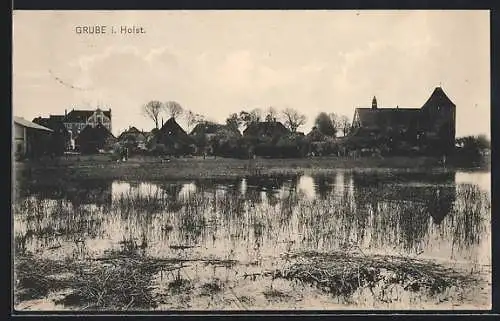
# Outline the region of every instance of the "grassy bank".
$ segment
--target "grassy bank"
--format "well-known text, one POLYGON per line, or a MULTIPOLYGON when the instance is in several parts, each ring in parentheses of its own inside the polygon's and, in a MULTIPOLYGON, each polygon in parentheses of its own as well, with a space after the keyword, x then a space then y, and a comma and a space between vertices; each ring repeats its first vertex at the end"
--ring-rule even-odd
POLYGON ((445 169, 438 159, 427 157, 358 158, 354 159, 350 158, 325 157, 294 159, 265 159, 245 160, 225 158, 174 158, 165 160, 155 157, 134 157, 125 162, 111 161, 111 157, 104 155, 96 155, 94 156, 67 156, 59 158, 25 162, 15 164, 16 172, 28 170, 31 175, 39 174, 45 176, 84 179, 100 178, 105 179, 183 179, 233 177, 252 175, 296 174, 311 172, 329 171, 339 169, 374 170, 395 169, 421 171, 426 172, 433 169, 439 171, 454 169, 448 165, 445 169))
MULTIPOLYGON (((316 287, 331 300, 340 299, 346 303, 355 303, 363 297, 370 296, 379 304, 404 301, 405 293, 419 300, 422 304, 446 301, 458 304, 465 299, 474 299, 465 297, 470 291, 482 287, 475 274, 467 274, 454 269, 423 260, 388 256, 366 256, 350 252, 320 253, 307 252, 288 255, 287 264, 279 266, 276 270, 253 274, 243 274, 236 280, 222 280, 215 278, 208 283, 201 280, 183 278, 182 266, 176 259, 156 259, 141 255, 117 256, 95 260, 80 261, 68 259, 64 261, 41 259, 30 255, 19 257, 16 261, 16 305, 24 301, 43 299, 52 301, 62 309, 87 310, 148 310, 158 308, 163 302, 188 295, 193 302, 210 296, 212 300, 227 291, 238 291, 238 284, 252 278, 256 284, 267 284, 254 278, 266 278, 272 286, 260 288, 262 292, 246 293, 249 297, 263 295, 269 302, 289 295, 273 285, 279 278, 291 283, 298 282, 316 287), (175 276, 162 291, 154 290, 154 274, 160 272, 174 271, 175 276), (235 284, 233 290, 228 289, 228 284, 235 284), (55 293, 59 293, 56 299, 55 293)), ((296 303, 294 299, 290 307, 296 303)))

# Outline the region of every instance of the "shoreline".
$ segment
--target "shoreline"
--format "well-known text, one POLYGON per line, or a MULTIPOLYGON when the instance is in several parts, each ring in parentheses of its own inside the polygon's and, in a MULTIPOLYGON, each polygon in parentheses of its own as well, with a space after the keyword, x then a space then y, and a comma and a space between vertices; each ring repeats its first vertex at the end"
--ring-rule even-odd
POLYGON ((359 172, 368 171, 396 171, 429 173, 427 172, 444 173, 459 170, 469 171, 482 170, 489 170, 489 164, 482 168, 466 168, 449 165, 443 166, 438 159, 430 157, 401 157, 379 158, 367 157, 354 159, 350 158, 326 157, 283 159, 275 159, 261 158, 246 160, 217 157, 209 157, 205 159, 201 157, 164 159, 150 156, 134 156, 125 162, 112 161, 108 155, 88 155, 84 156, 66 156, 38 161, 14 162, 13 175, 28 175, 32 177, 58 177, 68 179, 96 179, 135 180, 146 179, 151 180, 174 179, 202 179, 235 178, 250 176, 297 175, 308 173, 321 173, 325 174, 341 170, 347 170, 359 172))

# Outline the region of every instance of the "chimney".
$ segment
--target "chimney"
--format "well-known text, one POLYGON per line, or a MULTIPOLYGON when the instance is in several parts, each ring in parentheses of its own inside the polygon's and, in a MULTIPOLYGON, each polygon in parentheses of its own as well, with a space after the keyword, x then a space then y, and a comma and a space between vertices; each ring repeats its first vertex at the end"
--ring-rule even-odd
POLYGON ((375 96, 374 95, 372 102, 372 109, 377 109, 377 101, 375 96))

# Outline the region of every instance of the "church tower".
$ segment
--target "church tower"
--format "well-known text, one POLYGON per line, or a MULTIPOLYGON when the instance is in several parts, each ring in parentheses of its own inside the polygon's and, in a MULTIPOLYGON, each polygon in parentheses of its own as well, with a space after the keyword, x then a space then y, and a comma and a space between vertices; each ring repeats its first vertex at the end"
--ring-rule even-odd
POLYGON ((372 109, 377 109, 377 101, 375 96, 374 95, 372 102, 372 109))

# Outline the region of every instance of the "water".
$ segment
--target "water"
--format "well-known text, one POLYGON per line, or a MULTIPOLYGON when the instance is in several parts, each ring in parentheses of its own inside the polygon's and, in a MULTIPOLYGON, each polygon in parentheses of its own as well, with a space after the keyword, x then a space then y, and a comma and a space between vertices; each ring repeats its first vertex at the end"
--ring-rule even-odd
MULTIPOLYGON (((16 239, 16 251, 28 251, 41 257, 54 259, 73 258, 82 259, 104 257, 110 250, 123 251, 128 245, 150 257, 210 260, 234 260, 238 264, 227 267, 207 267, 194 263, 183 270, 186 276, 204 283, 214 279, 239 280, 240 296, 267 286, 241 279, 242 275, 271 269, 276 266, 284 253, 310 251, 330 252, 340 250, 358 251, 364 254, 390 254, 407 257, 427 258, 447 264, 468 264, 478 267, 491 266, 490 195, 490 174, 486 172, 417 173, 394 171, 361 172, 341 170, 327 175, 288 175, 243 177, 234 179, 149 182, 115 181, 74 181, 55 186, 48 180, 34 183, 26 180, 17 183, 14 217, 14 232, 16 239)), ((217 303, 201 295, 196 303, 168 302, 169 306, 207 308, 224 307, 225 301, 217 303)), ((296 306, 305 306, 312 298, 302 298, 296 306)), ((242 303, 234 301, 234 308, 242 308, 242 303)), ((262 296, 251 299, 257 305, 262 296)), ((162 287, 157 280, 157 292, 162 287)))

